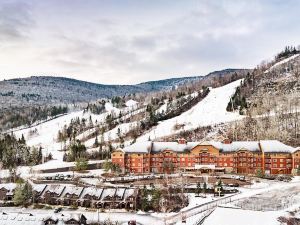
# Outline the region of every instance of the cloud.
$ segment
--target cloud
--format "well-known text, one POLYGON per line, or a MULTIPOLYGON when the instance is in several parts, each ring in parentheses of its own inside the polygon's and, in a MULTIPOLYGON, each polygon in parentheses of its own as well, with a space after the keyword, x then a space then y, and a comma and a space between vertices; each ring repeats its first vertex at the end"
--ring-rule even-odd
POLYGON ((298 25, 298 14, 300 6, 297 1, 289 0, 282 2, 274 0, 268 1, 225 0, 213 1, 204 0, 178 1, 130 1, 129 5, 116 0, 107 2, 90 0, 88 4, 82 0, 74 0, 72 5, 65 1, 50 0, 40 1, 34 0, 20 1, 13 3, 0 3, 0 40, 8 44, 14 43, 14 48, 6 48, 0 52, 1 70, 12 77, 16 74, 57 74, 90 81, 106 83, 136 83, 149 80, 168 78, 175 76, 204 75, 209 72, 229 67, 239 67, 248 68, 254 66, 264 59, 271 57, 286 45, 299 44, 300 40, 300 29, 298 25))
POLYGON ((1 5, 0 6, 0 41, 5 41, 6 42, 18 39, 22 39, 26 37, 28 35, 28 31, 33 24, 33 22, 30 16, 30 10, 29 5, 28 5, 24 3, 18 3, 15 2, 11 3, 5 3, 1 5))

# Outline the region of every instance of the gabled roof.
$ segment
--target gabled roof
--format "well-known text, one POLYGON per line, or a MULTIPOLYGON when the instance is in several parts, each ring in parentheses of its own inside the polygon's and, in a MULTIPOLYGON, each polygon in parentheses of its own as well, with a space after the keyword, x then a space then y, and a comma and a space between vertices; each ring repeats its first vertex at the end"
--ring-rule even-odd
POLYGON ((114 188, 105 188, 103 191, 101 198, 101 200, 102 200, 107 197, 109 196, 110 197, 114 197, 115 193, 116 193, 116 189, 114 188))
POLYGON ((125 193, 126 189, 127 188, 118 188, 116 191, 115 196, 121 198, 122 200, 125 193))
POLYGON ((82 187, 71 186, 67 186, 63 193, 63 197, 64 196, 68 194, 73 195, 73 194, 79 197, 82 192, 84 188, 82 187))
POLYGON ((56 184, 50 184, 52 185, 47 185, 47 187, 45 191, 46 192, 54 193, 60 196, 64 190, 65 188, 65 186, 56 184))
POLYGON ((259 151, 261 151, 259 146, 259 142, 257 141, 237 141, 227 144, 220 142, 210 141, 211 144, 222 152, 235 152, 241 150, 246 150, 254 152, 259 151))
POLYGON ((137 142, 131 145, 124 148, 123 151, 127 153, 144 153, 157 152, 161 152, 165 150, 171 150, 177 152, 183 152, 187 150, 190 150, 199 144, 199 142, 188 142, 185 144, 180 144, 177 142, 157 142, 148 141, 144 142, 137 142))
POLYGON ((2 188, 7 190, 7 195, 12 195, 17 185, 16 183, 4 183, 0 184, 0 189, 2 189, 2 188))
POLYGON ((34 184, 32 188, 33 190, 34 191, 40 193, 44 191, 47 186, 46 184, 34 184))
POLYGON ((185 144, 180 144, 177 142, 153 142, 152 149, 153 152, 161 152, 165 150, 171 150, 177 152, 182 152, 190 150, 199 144, 199 142, 188 142, 185 144))
POLYGON ((300 147, 296 147, 293 152, 293 153, 297 151, 300 151, 300 147))
POLYGON ((125 147, 123 150, 124 152, 129 153, 148 153, 150 152, 152 147, 152 142, 150 141, 146 141, 148 142, 137 142, 133 144, 130 146, 125 147))
POLYGON ((92 197, 100 198, 103 191, 103 188, 87 187, 86 188, 85 187, 81 196, 81 198, 83 198, 87 195, 94 196, 92 197))
POLYGON ((136 189, 131 188, 127 188, 129 189, 126 189, 124 197, 124 201, 125 200, 129 197, 135 195, 136 191, 136 189))

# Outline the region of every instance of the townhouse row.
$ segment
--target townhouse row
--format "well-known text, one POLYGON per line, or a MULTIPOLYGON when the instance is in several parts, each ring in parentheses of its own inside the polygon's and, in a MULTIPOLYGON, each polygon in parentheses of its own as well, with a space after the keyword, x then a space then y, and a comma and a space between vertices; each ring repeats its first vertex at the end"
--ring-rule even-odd
MULTIPOLYGON (((72 206, 81 207, 101 208, 106 209, 106 208, 123 209, 135 209, 137 201, 138 195, 138 189, 132 188, 125 188, 121 187, 115 188, 106 188, 86 187, 82 187, 70 185, 50 184, 34 184, 33 187, 33 203, 47 204, 52 205, 72 206)), ((5 202, 13 201, 14 192, 17 184, 11 183, 7 184, 0 184, 0 201, 5 202)))
POLYGON ((39 213, 35 214, 22 212, 14 212, 10 211, 6 212, 3 210, 0 214, 0 224, 3 225, 9 224, 12 225, 49 225, 49 224, 53 225, 57 224, 58 225, 87 225, 89 224, 87 219, 83 214, 79 213, 68 213, 52 215, 39 213))
POLYGON ((154 142, 150 141, 144 142, 138 142, 123 149, 117 149, 112 154, 112 162, 120 166, 124 173, 168 173, 184 171, 197 171, 205 173, 208 172, 223 171, 227 173, 254 174, 261 172, 267 174, 293 174, 297 173, 300 162, 300 148, 294 148, 276 140, 246 141, 238 141, 232 142, 227 139, 221 142, 212 141, 198 142, 186 142, 183 138, 175 142, 154 142))

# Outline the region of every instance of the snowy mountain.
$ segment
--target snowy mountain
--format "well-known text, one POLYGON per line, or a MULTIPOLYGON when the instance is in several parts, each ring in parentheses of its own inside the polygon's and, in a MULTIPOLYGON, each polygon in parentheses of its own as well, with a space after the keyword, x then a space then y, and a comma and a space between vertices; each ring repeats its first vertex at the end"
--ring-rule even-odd
POLYGON ((168 90, 181 85, 198 80, 212 78, 210 77, 224 76, 235 72, 244 71, 239 69, 225 69, 227 70, 217 71, 204 76, 200 76, 176 78, 156 81, 151 81, 133 85, 108 85, 92 83, 78 80, 61 77, 41 76, 36 76, 25 78, 6 80, 0 82, 0 104, 1 108, 4 107, 35 105, 56 104, 63 104, 85 102, 96 100, 102 98, 110 98, 113 96, 120 96, 137 93, 153 92, 163 90, 168 90))
MULTIPOLYGON (((260 108, 261 114, 252 112, 252 120, 258 120, 261 118, 266 118, 267 112, 275 111, 273 115, 280 115, 276 110, 280 102, 277 98, 277 103, 270 106, 272 108, 261 108, 260 102, 265 105, 263 98, 267 98, 269 103, 272 99, 272 93, 278 94, 282 97, 290 96, 291 92, 297 96, 300 89, 286 89, 287 92, 277 88, 277 85, 289 86, 291 83, 297 87, 298 83, 297 79, 294 74, 298 64, 299 56, 294 56, 288 59, 284 59, 275 62, 267 67, 262 67, 250 72, 244 79, 235 80, 234 82, 227 82, 224 86, 218 85, 214 88, 210 86, 208 94, 201 98, 194 105, 167 119, 159 120, 158 124, 154 124, 147 128, 142 128, 149 118, 149 103, 140 102, 136 99, 131 99, 127 100, 122 108, 116 108, 110 103, 106 103, 104 112, 98 115, 89 112, 77 111, 35 126, 14 132, 18 138, 23 134, 29 145, 34 146, 43 146, 45 156, 50 152, 57 159, 62 160, 63 154, 61 151, 63 143, 57 140, 58 131, 69 125, 71 121, 78 118, 92 121, 93 126, 88 126, 77 134, 76 138, 82 141, 88 149, 88 151, 93 151, 94 147, 95 139, 102 140, 107 148, 110 143, 116 148, 120 146, 122 141, 125 146, 135 142, 158 139, 179 134, 182 136, 184 132, 194 132, 194 138, 201 133, 196 129, 208 127, 217 127, 214 132, 218 133, 218 129, 224 125, 228 126, 223 134, 231 137, 232 131, 236 136, 231 138, 239 140, 252 139, 278 139, 286 142, 286 136, 282 132, 280 137, 273 133, 269 137, 268 130, 264 125, 262 129, 266 136, 251 137, 247 136, 241 136, 254 125, 243 123, 249 121, 249 116, 239 114, 242 112, 237 109, 233 111, 228 111, 228 103, 233 100, 235 105, 236 94, 238 90, 240 95, 245 95, 247 102, 251 105, 255 101, 255 109, 260 108), (113 124, 108 125, 108 116, 114 115, 112 120, 113 124), (230 124, 234 124, 234 127, 230 127, 230 124)), ((166 98, 154 109, 155 114, 160 115, 170 111, 174 106, 179 107, 178 102, 183 101, 193 102, 202 92, 201 86, 196 86, 195 91, 174 99, 166 98)), ((227 72, 213 73, 208 76, 217 83, 219 79, 211 78, 213 76, 217 77, 226 76, 227 72)), ((167 81, 160 81, 155 87, 163 84, 166 89, 167 81)), ((258 128, 255 134, 259 135, 259 129, 258 128)), ((281 113, 279 118, 284 118, 281 113)), ((147 85, 151 85, 150 81, 147 85)), ((253 109, 249 107, 247 110, 253 109)), ((281 125, 278 129, 282 129, 281 125)), ((183 78, 181 81, 185 82, 183 78)))
POLYGON ((240 140, 259 139, 276 139, 293 146, 300 146, 300 140, 299 118, 300 108, 300 57, 299 53, 290 53, 283 57, 277 58, 266 65, 261 65, 246 76, 243 83, 236 92, 232 98, 228 103, 227 110, 232 111, 232 109, 239 112, 244 115, 249 115, 246 120, 242 120, 231 127, 229 134, 232 138, 240 140))
MULTIPOLYGON (((140 113, 144 114, 146 110, 144 106, 138 106, 138 103, 133 100, 129 100, 126 107, 121 109, 114 108, 111 104, 107 103, 106 112, 98 115, 88 112, 79 111, 67 114, 55 119, 31 127, 26 129, 22 129, 14 132, 17 137, 21 137, 23 134, 29 146, 42 146, 45 156, 51 152, 55 159, 62 160, 63 154, 61 151, 63 143, 57 141, 58 131, 62 129, 77 118, 87 120, 91 119, 95 126, 87 129, 75 138, 82 140, 88 149, 93 149, 93 145, 95 141, 95 135, 90 136, 96 131, 97 127, 106 123, 107 115, 112 113, 117 115, 121 112, 123 116, 122 120, 140 113)), ((236 112, 227 112, 226 107, 227 103, 241 82, 241 79, 218 88, 210 88, 210 92, 203 100, 199 102, 189 110, 176 117, 160 122, 158 125, 153 127, 150 131, 146 131, 142 136, 138 137, 136 141, 146 141, 149 137, 152 139, 180 132, 183 130, 194 129, 198 127, 231 121, 243 118, 236 112), (175 129, 176 125, 181 125, 181 128, 177 130, 175 129)), ((98 136, 99 141, 102 137, 104 142, 113 142, 117 148, 120 135, 126 139, 128 133, 140 128, 140 120, 130 122, 119 122, 118 125, 98 136)), ((130 144, 133 140, 128 137, 125 141, 125 145, 130 144)), ((195 97, 197 95, 191 94, 195 97)))

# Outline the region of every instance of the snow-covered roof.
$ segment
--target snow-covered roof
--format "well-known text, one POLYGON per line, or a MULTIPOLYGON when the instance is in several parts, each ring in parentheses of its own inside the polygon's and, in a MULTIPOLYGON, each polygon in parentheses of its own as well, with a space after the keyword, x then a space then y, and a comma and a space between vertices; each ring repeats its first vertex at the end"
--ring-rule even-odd
POLYGON ((56 184, 50 184, 52 185, 47 185, 46 191, 44 192, 56 193, 54 194, 61 195, 65 188, 65 186, 56 184))
POLYGON ((86 188, 85 187, 81 196, 83 198, 87 195, 93 196, 97 198, 100 198, 103 191, 103 188, 87 187, 86 188))
POLYGON ((42 219, 44 221, 48 220, 50 219, 54 221, 58 221, 58 224, 64 224, 62 225, 66 224, 63 222, 66 222, 72 219, 77 220, 75 221, 80 221, 80 219, 83 214, 73 213, 62 213, 64 214, 59 214, 43 216, 42 219))
POLYGON ((2 212, 0 215, 0 224, 7 225, 5 224, 14 225, 44 225, 43 219, 44 218, 40 216, 36 216, 29 213, 14 213, 16 212, 10 213, 12 212, 8 213, 2 212))
POLYGON ((178 152, 183 152, 187 150, 190 150, 199 144, 201 142, 188 142, 185 144, 180 144, 177 142, 157 142, 148 141, 144 142, 138 142, 133 144, 133 145, 125 147, 123 150, 124 152, 129 153, 143 153, 156 152, 160 152, 166 150, 170 150, 178 152))
POLYGON ((102 200, 107 197, 109 196, 110 197, 114 197, 115 193, 116 193, 116 189, 114 188, 105 188, 103 191, 101 198, 101 200, 102 200))
POLYGON ((4 188, 5 189, 7 190, 7 195, 12 195, 17 185, 15 184, 17 183, 2 183, 4 184, 0 184, 0 189, 4 188))
POLYGON ((300 151, 300 147, 296 147, 293 152, 300 151))
POLYGON ((115 196, 119 197, 119 198, 123 199, 123 198, 126 188, 118 188, 116 191, 115 196))
POLYGON ((196 146, 200 142, 188 142, 185 144, 180 144, 177 142, 153 142, 152 149, 153 152, 160 152, 166 150, 170 150, 178 152, 183 152, 187 150, 190 150, 196 146))
POLYGON ((129 153, 149 153, 151 149, 152 142, 151 141, 147 141, 145 142, 137 142, 130 146, 125 147, 123 150, 124 152, 129 153))
POLYGON ((226 144, 221 142, 210 141, 211 145, 212 145, 218 149, 223 152, 231 152, 238 151, 242 149, 243 149, 251 151, 260 151, 259 142, 257 141, 237 141, 230 143, 226 144))
POLYGON ((77 196, 81 196, 80 195, 82 192, 84 188, 82 187, 71 186, 67 186, 65 190, 64 191, 63 197, 64 196, 68 194, 73 195, 73 194, 77 196))
POLYGON ((161 152, 165 150, 171 150, 177 152, 183 152, 192 149, 198 145, 211 145, 220 150, 220 152, 235 152, 241 150, 246 150, 254 152, 258 152, 262 151, 267 152, 294 152, 296 149, 290 146, 284 144, 276 140, 262 140, 260 141, 236 141, 229 143, 225 143, 216 141, 194 142, 186 142, 185 144, 181 144, 177 142, 153 142, 149 141, 145 142, 138 142, 124 148, 123 151, 127 153, 142 153, 157 152, 161 152))
POLYGON ((125 200, 129 197, 134 195, 135 193, 135 189, 131 188, 127 189, 126 189, 124 197, 124 201, 125 200))
POLYGON ((261 140, 260 143, 262 150, 267 153, 272 152, 284 152, 291 153, 295 151, 295 148, 284 144, 282 142, 275 140, 261 140))
POLYGON ((34 184, 32 188, 33 190, 34 191, 39 193, 43 192, 43 191, 46 187, 48 185, 44 184, 34 184))

